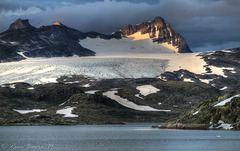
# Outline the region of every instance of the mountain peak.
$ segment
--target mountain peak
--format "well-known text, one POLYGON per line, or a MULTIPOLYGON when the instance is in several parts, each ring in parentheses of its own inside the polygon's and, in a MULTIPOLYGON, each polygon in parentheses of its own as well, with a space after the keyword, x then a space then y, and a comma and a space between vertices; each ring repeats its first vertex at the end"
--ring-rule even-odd
POLYGON ((153 21, 164 21, 164 19, 159 16, 155 17, 153 21))
POLYGON ((29 19, 23 20, 20 18, 19 18, 11 24, 8 30, 14 30, 21 29, 32 28, 32 29, 36 27, 33 27, 33 26, 29 24, 29 20, 27 20, 29 19))
POLYGON ((52 24, 54 25, 63 26, 63 24, 61 22, 57 21, 52 24))
POLYGON ((191 52, 191 51, 183 37, 178 33, 174 31, 171 27, 169 23, 162 18, 158 16, 153 19, 153 20, 148 22, 144 22, 134 25, 130 25, 130 24, 125 26, 121 29, 118 31, 113 33, 113 34, 122 36, 123 37, 134 37, 133 41, 134 40, 139 40, 152 38, 153 40, 153 42, 161 43, 173 46, 176 49, 173 51, 182 52, 191 52))

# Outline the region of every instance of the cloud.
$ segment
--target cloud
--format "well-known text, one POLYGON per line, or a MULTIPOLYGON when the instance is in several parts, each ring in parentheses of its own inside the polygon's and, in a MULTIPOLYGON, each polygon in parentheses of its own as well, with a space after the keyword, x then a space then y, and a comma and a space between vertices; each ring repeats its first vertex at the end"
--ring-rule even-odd
POLYGON ((224 42, 226 43, 219 44, 215 44, 207 43, 201 46, 202 47, 197 47, 195 48, 195 52, 209 51, 218 50, 230 49, 233 48, 238 47, 240 46, 240 42, 224 42))
POLYGON ((20 17, 30 19, 30 23, 37 27, 51 24, 57 20, 68 26, 84 32, 91 31, 95 31, 108 34, 120 29, 127 24, 138 24, 136 23, 152 20, 155 16, 160 16, 170 23, 172 27, 184 37, 192 49, 196 51, 207 49, 214 49, 212 50, 234 47, 238 46, 240 39, 240 8, 239 10, 240 4, 239 0, 187 0, 116 0, 92 0, 94 1, 84 0, 79 1, 77 0, 55 0, 49 1, 45 0, 39 1, 31 0, 21 1, 21 3, 17 0, 9 0, 5 2, 0 2, 0 21, 1 23, 0 32, 6 30, 11 22, 20 17))
POLYGON ((34 7, 30 7, 25 10, 20 7, 19 9, 15 10, 7 10, 3 9, 0 14, 0 16, 21 16, 25 15, 34 14, 42 12, 43 11, 39 8, 34 7))

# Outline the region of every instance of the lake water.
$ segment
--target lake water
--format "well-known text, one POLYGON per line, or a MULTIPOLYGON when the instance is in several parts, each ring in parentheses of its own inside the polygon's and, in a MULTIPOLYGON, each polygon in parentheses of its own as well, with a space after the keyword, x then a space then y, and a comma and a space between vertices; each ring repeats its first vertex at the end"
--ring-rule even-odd
POLYGON ((126 125, 93 125, 71 126, 4 126, 0 127, 0 150, 7 151, 43 151, 47 150, 56 151, 240 151, 240 131, 235 131, 191 130, 172 130, 152 129, 150 124, 128 124, 126 125))

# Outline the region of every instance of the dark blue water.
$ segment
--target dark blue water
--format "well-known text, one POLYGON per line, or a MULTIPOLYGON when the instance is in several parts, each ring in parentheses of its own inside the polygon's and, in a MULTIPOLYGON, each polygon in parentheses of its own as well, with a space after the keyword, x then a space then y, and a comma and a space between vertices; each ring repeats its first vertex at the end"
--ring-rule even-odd
POLYGON ((240 151, 240 131, 223 131, 189 130, 170 130, 154 129, 150 128, 152 124, 128 124, 126 125, 95 125, 73 126, 18 126, 0 127, 0 150, 7 151, 43 151, 47 150, 56 151, 240 151))

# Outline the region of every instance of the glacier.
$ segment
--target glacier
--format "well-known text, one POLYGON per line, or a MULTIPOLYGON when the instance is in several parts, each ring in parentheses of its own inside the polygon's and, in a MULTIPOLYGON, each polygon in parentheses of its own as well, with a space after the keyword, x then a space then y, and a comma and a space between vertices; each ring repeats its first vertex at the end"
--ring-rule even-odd
MULTIPOLYGON (((176 71, 183 69, 187 70, 196 74, 209 74, 205 71, 207 63, 198 54, 200 53, 190 53, 182 54, 176 53, 174 54, 124 54, 100 56, 86 57, 76 57, 78 56, 70 57, 42 58, 28 58, 22 61, 14 62, 0 63, 0 85, 9 83, 20 82, 25 82, 31 84, 39 84, 52 83, 57 82, 56 79, 62 76, 82 75, 87 77, 91 77, 98 80, 102 79, 125 78, 147 78, 160 77, 158 76, 167 71, 171 72, 176 71)), ((231 68, 220 68, 212 66, 208 66, 211 68, 213 74, 225 76, 223 70, 231 68)), ((202 82, 209 83, 209 81, 202 80, 202 82)), ((231 69, 233 72, 234 70, 232 67, 231 69)))

